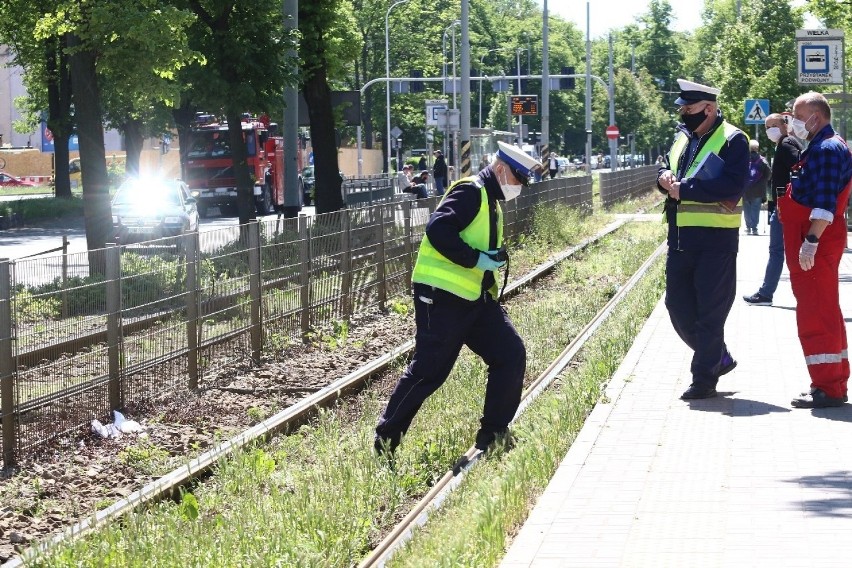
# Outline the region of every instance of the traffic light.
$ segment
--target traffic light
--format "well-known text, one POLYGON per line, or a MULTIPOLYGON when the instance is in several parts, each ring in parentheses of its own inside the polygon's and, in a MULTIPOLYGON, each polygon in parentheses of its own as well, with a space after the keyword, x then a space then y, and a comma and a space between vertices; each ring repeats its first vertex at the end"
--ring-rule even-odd
MULTIPOLYGON (((572 78, 560 78, 559 83, 560 89, 573 90, 575 87, 575 78, 571 77, 572 78)), ((562 67, 561 74, 566 75, 571 75, 575 73, 574 67, 562 67)))
MULTIPOLYGON (((415 93, 419 93, 424 91, 424 81, 410 81, 410 92, 415 93)), ((422 70, 416 69, 418 70, 410 70, 410 77, 415 78, 423 78, 422 70)))

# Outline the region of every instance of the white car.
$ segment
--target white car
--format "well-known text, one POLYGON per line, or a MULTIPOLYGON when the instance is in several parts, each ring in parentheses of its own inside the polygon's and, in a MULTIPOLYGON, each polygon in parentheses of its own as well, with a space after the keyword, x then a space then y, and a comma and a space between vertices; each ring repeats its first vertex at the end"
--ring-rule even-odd
POLYGON ((112 217, 113 227, 120 244, 127 244, 167 237, 173 237, 198 230, 199 216, 195 199, 191 196, 187 185, 180 180, 129 178, 121 184, 112 201, 112 217))

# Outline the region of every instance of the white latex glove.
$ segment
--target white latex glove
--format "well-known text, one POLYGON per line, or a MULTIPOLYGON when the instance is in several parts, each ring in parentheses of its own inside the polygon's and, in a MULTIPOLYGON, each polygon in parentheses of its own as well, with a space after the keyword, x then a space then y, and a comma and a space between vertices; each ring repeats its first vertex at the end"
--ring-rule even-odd
POLYGON ((805 271, 807 271, 813 268, 815 263, 815 255, 818 247, 818 243, 812 243, 805 240, 802 244, 799 253, 799 263, 801 268, 805 271))

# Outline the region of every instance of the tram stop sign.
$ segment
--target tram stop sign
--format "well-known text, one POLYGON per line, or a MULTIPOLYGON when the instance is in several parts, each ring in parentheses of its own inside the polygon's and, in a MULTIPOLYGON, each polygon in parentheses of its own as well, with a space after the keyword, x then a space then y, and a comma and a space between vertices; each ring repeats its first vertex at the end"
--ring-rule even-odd
POLYGON ((606 128, 606 135, 608 139, 613 140, 618 139, 620 133, 618 127, 614 125, 611 125, 606 128))

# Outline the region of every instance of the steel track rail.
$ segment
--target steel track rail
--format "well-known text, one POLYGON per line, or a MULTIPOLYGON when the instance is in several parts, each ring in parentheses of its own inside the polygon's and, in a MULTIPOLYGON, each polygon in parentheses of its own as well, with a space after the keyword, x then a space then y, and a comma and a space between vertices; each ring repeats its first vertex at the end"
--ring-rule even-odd
MULTIPOLYGON (((482 458, 483 452, 471 447, 410 511, 406 516, 359 565, 359 568, 382 567, 398 549, 412 537, 415 529, 425 524, 431 512, 440 508, 446 498, 461 482, 463 477, 482 458)), ((577 336, 536 380, 523 393, 521 403, 511 423, 515 422, 527 407, 543 392, 574 358, 599 327, 607 320, 614 310, 641 279, 657 258, 666 249, 665 244, 661 244, 623 286, 580 332, 577 336)))
MULTIPOLYGON (((415 343, 413 339, 398 346, 385 354, 296 403, 292 406, 202 454, 162 477, 151 482, 110 506, 27 549, 23 554, 4 563, 0 568, 17 568, 61 542, 79 537, 95 529, 110 523, 140 506, 178 494, 181 487, 188 485, 205 476, 218 461, 255 442, 283 431, 312 414, 316 408, 326 406, 348 393, 357 390, 373 376, 387 369, 398 359, 412 351, 415 343)), ((504 298, 516 295, 524 287, 548 275, 561 262, 624 226, 628 220, 618 220, 606 226, 595 235, 562 252, 524 276, 508 285, 504 293, 504 298)), ((438 490, 461 481, 461 476, 448 472, 423 501, 432 496, 431 502, 439 498, 438 490)), ((477 452, 471 449, 459 461, 455 469, 459 472, 466 471, 478 458, 477 452)))

